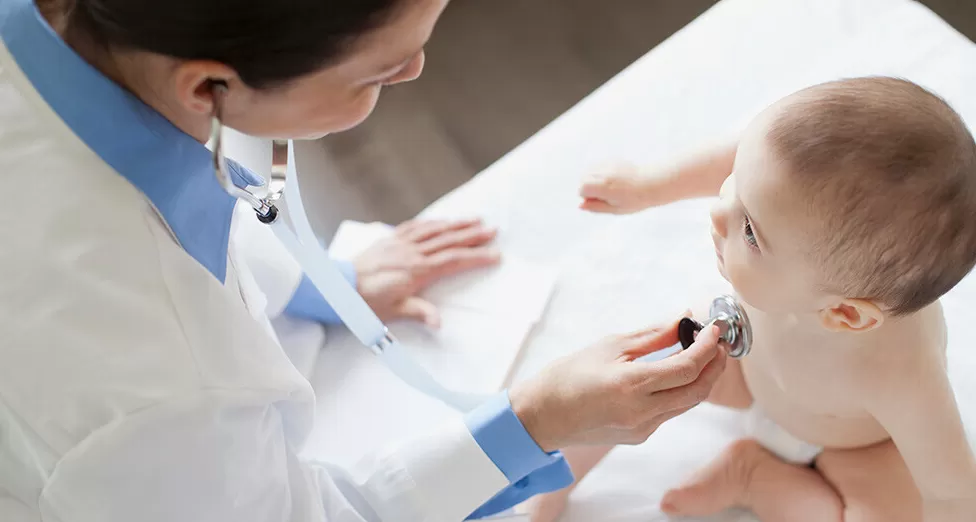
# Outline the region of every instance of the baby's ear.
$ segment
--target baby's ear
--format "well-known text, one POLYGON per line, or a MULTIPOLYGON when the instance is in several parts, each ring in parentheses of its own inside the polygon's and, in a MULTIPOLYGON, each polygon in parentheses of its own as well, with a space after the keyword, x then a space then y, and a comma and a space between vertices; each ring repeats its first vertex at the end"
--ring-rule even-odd
POLYGON ((829 330, 839 332, 867 332, 880 326, 884 321, 885 315, 882 309, 872 301, 860 299, 844 299, 820 310, 819 315, 824 327, 829 330))

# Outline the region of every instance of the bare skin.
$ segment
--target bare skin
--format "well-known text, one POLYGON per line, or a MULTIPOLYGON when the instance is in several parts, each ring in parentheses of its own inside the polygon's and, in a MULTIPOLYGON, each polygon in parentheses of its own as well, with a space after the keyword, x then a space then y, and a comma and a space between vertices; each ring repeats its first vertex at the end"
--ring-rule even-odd
MULTIPOLYGON (((777 325, 774 318, 757 310, 749 310, 758 339, 748 358, 729 365, 708 401, 731 408, 750 407, 755 400, 769 418, 802 440, 827 447, 812 467, 787 463, 749 439, 732 444, 716 461, 664 496, 662 507, 668 513, 687 515, 709 515, 733 506, 751 508, 762 521, 922 521, 923 499, 906 462, 891 437, 898 432, 902 447, 913 449, 922 461, 936 456, 925 437, 934 436, 928 431, 961 432, 961 422, 945 408, 929 417, 948 417, 929 430, 917 423, 908 430, 890 431, 877 418, 885 418, 883 402, 893 412, 906 403, 947 403, 954 409, 954 399, 943 391, 944 348, 941 309, 937 304, 913 316, 874 331, 871 339, 831 347, 832 360, 813 363, 801 354, 825 350, 817 338, 803 343, 804 335, 797 335, 798 325, 777 325), (910 368, 925 369, 924 388, 905 389, 904 383, 919 379, 921 373, 910 368), (785 339, 791 339, 790 354, 780 353, 785 339), (911 355, 904 358, 890 357, 892 349, 911 355)), ((915 462, 919 476, 930 476, 933 484, 949 471, 957 474, 962 485, 970 471, 954 463, 952 455, 961 451, 963 464, 969 449, 964 437, 941 435, 957 450, 945 452, 941 470, 925 462, 915 462)), ((960 486, 957 500, 940 498, 941 492, 931 491, 933 507, 959 502, 959 514, 943 520, 965 520, 966 493, 960 486)))
MULTIPOLYGON (((623 214, 677 200, 721 193, 721 199, 711 211, 719 270, 747 305, 755 340, 751 354, 740 362, 730 361, 708 401, 739 410, 757 404, 768 418, 800 440, 825 448, 811 467, 786 463, 753 440, 741 440, 728 448, 719 458, 663 497, 662 509, 669 514, 703 516, 734 507, 750 508, 764 522, 970 521, 976 519, 976 460, 967 439, 946 372, 946 335, 941 306, 937 302, 916 313, 899 317, 889 316, 877 302, 820 294, 814 283, 818 269, 802 251, 806 218, 794 210, 803 206, 764 144, 764 119, 761 115, 744 135, 741 144, 705 154, 672 171, 653 174, 629 167, 588 180, 582 190, 585 210, 623 214)), ((570 489, 533 500, 532 522, 549 522, 559 517, 570 494, 570 489)), ((610 448, 576 448, 565 452, 579 479, 595 466, 610 448)))

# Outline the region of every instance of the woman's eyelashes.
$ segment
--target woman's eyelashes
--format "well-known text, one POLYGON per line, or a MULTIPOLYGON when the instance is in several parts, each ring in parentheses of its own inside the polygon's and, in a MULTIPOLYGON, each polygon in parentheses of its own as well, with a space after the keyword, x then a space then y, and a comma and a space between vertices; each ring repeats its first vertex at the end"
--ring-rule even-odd
POLYGON ((758 242, 755 235, 751 222, 748 216, 743 216, 743 232, 744 238, 749 247, 757 251, 759 250, 758 242))

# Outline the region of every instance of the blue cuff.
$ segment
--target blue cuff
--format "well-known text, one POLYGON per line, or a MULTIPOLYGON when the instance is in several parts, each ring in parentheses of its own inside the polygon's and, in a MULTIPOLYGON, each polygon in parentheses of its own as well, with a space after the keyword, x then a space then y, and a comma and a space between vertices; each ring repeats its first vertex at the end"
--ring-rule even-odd
MULTIPOLYGON (((289 316, 296 318, 309 320, 326 324, 339 324, 341 321, 338 316, 320 293, 307 275, 303 274, 302 278, 292 298, 286 307, 284 313, 289 316)), ((347 281, 355 288, 357 281, 355 268, 352 262, 342 261, 335 261, 347 281)))
POLYGON ((483 518, 501 513, 524 502, 535 495, 556 491, 570 486, 574 479, 569 465, 561 455, 557 453, 557 460, 542 468, 536 470, 505 489, 483 505, 469 516, 468 520, 483 518))
POLYGON ((496 395, 474 411, 468 413, 465 418, 466 424, 479 446, 511 483, 509 487, 473 513, 470 518, 484 517, 507 509, 537 494, 546 493, 567 487, 573 482, 572 471, 559 452, 545 453, 532 438, 514 412, 507 391, 496 395))

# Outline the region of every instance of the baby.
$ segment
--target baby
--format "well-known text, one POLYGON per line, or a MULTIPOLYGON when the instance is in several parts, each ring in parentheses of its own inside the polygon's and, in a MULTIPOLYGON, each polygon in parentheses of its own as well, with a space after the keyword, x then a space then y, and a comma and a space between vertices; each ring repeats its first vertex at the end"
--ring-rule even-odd
MULTIPOLYGON (((943 100, 910 82, 888 78, 862 78, 822 84, 796 93, 767 108, 744 132, 738 147, 709 154, 672 171, 648 174, 625 168, 589 181, 583 186, 584 210, 626 213, 691 197, 721 195, 710 216, 719 272, 732 284, 751 321, 755 338, 750 355, 732 362, 708 399, 714 404, 745 410, 751 438, 731 444, 716 460, 664 496, 661 507, 668 514, 700 517, 732 507, 750 508, 763 522, 976 521, 976 459, 969 445, 946 373, 946 333, 939 299, 976 265, 976 144, 960 117, 943 100)), ((557 519, 569 495, 567 490, 536 499, 531 505, 535 522, 557 519)), ((565 453, 578 478, 584 476, 610 448, 572 448, 565 453)))

